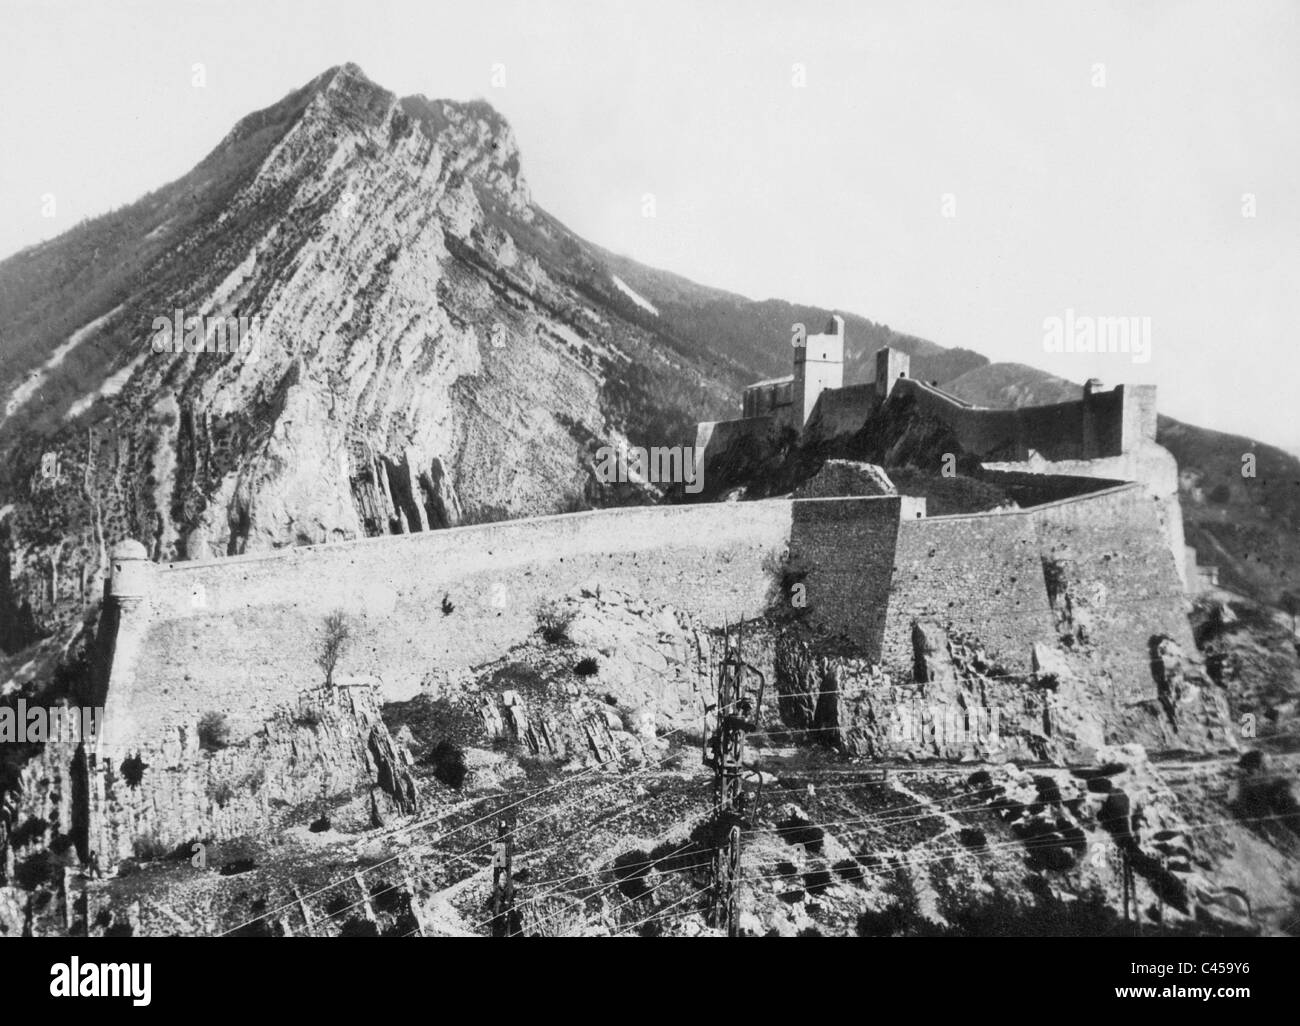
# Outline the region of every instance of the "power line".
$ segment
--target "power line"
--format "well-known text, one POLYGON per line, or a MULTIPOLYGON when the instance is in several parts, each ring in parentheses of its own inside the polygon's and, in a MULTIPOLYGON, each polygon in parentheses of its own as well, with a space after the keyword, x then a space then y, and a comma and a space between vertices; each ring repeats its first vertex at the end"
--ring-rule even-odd
MULTIPOLYGON (((562 883, 582 876, 593 875, 600 872, 612 872, 616 874, 632 868, 646 867, 647 869, 676 857, 681 857, 685 852, 680 848, 653 860, 617 866, 610 870, 597 870, 593 872, 575 874, 571 877, 563 878, 557 881, 542 881, 546 882, 558 882, 562 883)), ((620 886, 643 874, 633 874, 632 876, 614 880, 602 885, 589 885, 596 888, 585 894, 575 895, 571 892, 562 892, 558 887, 551 890, 530 900, 536 901, 562 893, 573 896, 576 900, 585 901, 616 886, 620 886)), ((922 819, 932 818, 937 811, 950 811, 937 809, 921 816, 897 819, 881 819, 878 826, 890 826, 922 819)), ((708 868, 709 862, 702 862, 665 871, 664 875, 689 871, 700 868, 708 868)), ((972 797, 984 791, 980 791, 965 795, 954 796, 942 801, 953 801, 972 797)), ((918 802, 896 808, 885 812, 895 812, 905 808, 917 807, 928 803, 924 802, 918 802)), ((969 811, 988 811, 987 806, 967 810, 963 809, 949 810, 954 812, 969 811)), ((745 832, 753 834, 772 832, 768 830, 753 829, 745 832)), ((627 904, 639 898, 632 898, 621 904, 627 904)), ((779 834, 783 832, 779 827, 774 831, 779 834)), ((760 876, 752 879, 765 879, 760 876)), ((474 926, 483 925, 479 923, 474 926)))
MULTIPOLYGON (((540 886, 546 884, 562 884, 572 880, 605 872, 619 873, 644 867, 651 867, 682 853, 682 848, 658 858, 632 863, 625 863, 608 870, 601 869, 584 871, 563 877, 550 878, 539 881, 529 881, 529 886, 540 886)), ((991 787, 939 799, 924 800, 893 807, 876 814, 882 816, 912 808, 943 802, 963 800, 1000 789, 999 784, 991 787)), ((822 786, 821 790, 861 788, 877 785, 884 781, 865 781, 856 783, 822 786)), ((912 821, 911 817, 897 820, 883 820, 882 823, 890 825, 912 821)), ((978 806, 971 810, 959 809, 951 811, 983 811, 988 806, 978 806)), ((753 833, 768 832, 768 828, 756 828, 746 832, 753 833)), ((932 818, 932 812, 914 819, 932 818)), ((546 894, 558 893, 554 889, 546 894)))
MULTIPOLYGON (((822 827, 841 825, 869 824, 878 827, 897 826, 929 819, 939 814, 950 815, 965 813, 998 812, 1023 809, 1053 803, 1042 800, 1006 804, 993 807, 986 805, 959 807, 952 804, 968 801, 1003 789, 1001 785, 995 785, 940 799, 929 799, 893 807, 868 816, 849 819, 811 822, 807 825, 822 827), (905 810, 932 806, 919 815, 903 817, 892 815, 905 810)), ((610 870, 594 870, 531 883, 530 887, 548 883, 557 884, 604 872, 622 873, 629 870, 652 867, 684 854, 683 849, 676 849, 658 858, 614 867, 610 870)), ((590 892, 575 897, 585 901, 611 888, 627 882, 627 877, 601 885, 592 883, 590 892)), ((835 785, 821 785, 821 790, 835 790, 876 786, 884 781, 877 780, 835 785)), ((542 894, 529 898, 531 903, 565 892, 557 886, 542 894)), ((768 832, 785 833, 786 829, 776 826, 772 828, 754 828, 744 832, 754 835, 768 832)), ((695 869, 707 864, 694 864, 666 872, 673 873, 695 869)), ((1026 848, 1026 841, 1008 842, 1009 847, 1026 848)), ((1061 842, 1052 842, 1044 847, 1059 847, 1061 842)), ((470 928, 476 928, 484 923, 474 923, 470 928)))
POLYGON ((705 886, 681 898, 648 917, 633 923, 615 932, 611 936, 619 936, 655 920, 664 913, 708 891, 711 885, 705 886))
MULTIPOLYGON (((365 868, 367 872, 384 866, 424 848, 428 848, 456 832, 493 817, 485 816, 400 853, 373 866, 365 868)), ((597 793, 628 782, 637 775, 642 774, 682 755, 682 751, 672 752, 655 762, 637 768, 596 789, 597 793)), ((541 795, 562 785, 571 784, 582 776, 604 764, 598 764, 579 773, 561 780, 528 796, 520 801, 504 807, 501 812, 511 809, 537 799, 541 795)), ((516 829, 521 830, 554 816, 578 801, 585 801, 591 797, 591 792, 577 795, 567 803, 563 804, 516 829)), ((461 853, 445 853, 449 859, 467 860, 468 856, 490 846, 493 842, 489 841, 461 853)), ((291 902, 277 909, 274 909, 238 926, 224 932, 223 936, 295 904, 291 902)), ((313 896, 349 881, 353 878, 348 876, 307 894, 304 898, 313 896)), ((689 728, 681 727, 660 736, 660 740, 689 728)), ((394 885, 372 896, 378 896, 398 886, 394 885)), ((322 921, 340 913, 345 910, 322 917, 322 921)), ((460 884, 471 877, 465 877, 460 884)), ((477 873, 481 867, 475 867, 477 873)))
MULTIPOLYGON (((1064 840, 1037 838, 1029 838, 969 847, 956 848, 920 856, 879 856, 887 865, 883 868, 874 870, 861 865, 860 860, 853 870, 854 875, 880 880, 886 879, 906 866, 918 866, 945 861, 963 856, 978 858, 1006 853, 1033 852, 1041 850, 1056 850, 1075 846, 1064 840)), ((1182 835, 1227 826, 1278 820, 1300 818, 1300 814, 1290 813, 1258 817, 1236 818, 1192 826, 1176 831, 1182 835)), ((625 881, 614 881, 589 894, 575 897, 577 901, 584 902, 602 892, 625 881)), ((788 872, 748 877, 753 881, 791 878, 788 872)), ((949 810, 953 812, 996 812, 1005 807, 992 808, 986 806, 969 809, 949 810)), ((662 875, 667 876, 690 871, 701 867, 692 865, 663 871, 662 875)), ((607 915, 645 896, 637 896, 599 914, 607 915)), ((842 823, 862 822, 857 820, 827 821, 809 825, 830 826, 842 823)), ((893 821, 883 820, 877 826, 895 825, 906 820, 893 821)), ((933 813, 916 818, 929 818, 933 813)))
MULTIPOLYGON (((854 868, 854 874, 882 881, 906 867, 926 865, 966 856, 977 858, 1011 852, 1030 852, 1068 847, 1063 841, 1048 841, 1041 838, 1030 838, 1025 840, 1013 840, 975 847, 956 848, 917 857, 905 855, 881 856, 882 860, 888 860, 891 864, 881 869, 873 869, 859 865, 854 868)), ((1177 832, 1190 833, 1226 826, 1291 819, 1296 819, 1299 814, 1288 813, 1256 817, 1235 818, 1190 826, 1177 832)), ((616 936, 658 918, 672 918, 664 915, 668 910, 710 889, 708 884, 650 915, 618 930, 616 936)), ((759 874, 749 878, 754 881, 792 878, 790 873, 759 874)), ((641 900, 641 896, 621 903, 602 913, 606 915, 637 900, 641 900)), ((690 866, 666 871, 665 876, 688 871, 699 867, 690 866)), ((600 891, 575 899, 579 901, 588 900, 600 891)), ((997 811, 987 808, 961 811, 997 811)), ((835 825, 835 821, 828 821, 819 825, 835 825)), ((621 881, 616 881, 601 889, 605 890, 621 881)), ((402 936, 410 936, 417 931, 412 930, 402 936)), ((697 911, 683 914, 702 914, 697 911)))
MULTIPOLYGON (((1059 849, 1064 846, 1060 841, 1047 841, 1041 838, 1032 838, 1022 841, 1009 841, 977 848, 959 848, 920 857, 898 856, 892 858, 893 865, 876 871, 859 865, 854 868, 855 875, 882 880, 908 866, 920 866, 950 860, 966 855, 976 858, 1001 854, 1005 852, 1034 852, 1040 850, 1059 849)), ((1296 814, 1279 815, 1228 820, 1188 828, 1187 833, 1228 825, 1283 819, 1295 818, 1296 814)), ((791 879, 789 872, 754 876, 751 880, 791 879)))
MULTIPOLYGON (((599 761, 575 774, 561 779, 524 797, 519 801, 448 831, 422 844, 429 845, 492 818, 496 815, 538 799, 544 794, 572 783, 584 776, 612 762, 621 761, 623 755, 617 754, 607 760, 599 761)), ((325 892, 350 880, 351 875, 323 886, 293 901, 285 903, 222 932, 219 936, 225 936, 286 909, 302 901, 325 892)), ((421 827, 446 817, 440 813, 401 828, 389 837, 421 827)), ((384 867, 417 849, 409 849, 367 868, 368 871, 384 867)), ((683 726, 658 736, 657 740, 663 740, 690 728, 683 726)), ((631 681, 635 683, 657 678, 658 674, 649 674, 631 681)), ((672 753, 654 766, 676 757, 681 753, 672 753)), ((472 804, 479 804, 492 796, 474 800, 472 804)), ((642 772, 645 767, 634 772, 642 772)))
MULTIPOLYGON (((494 813, 477 818, 445 832, 413 849, 400 853, 366 869, 368 871, 381 868, 422 847, 429 846, 514 808, 539 800, 543 795, 572 783, 587 774, 602 768, 612 762, 619 762, 622 758, 621 753, 606 760, 599 760, 580 772, 534 792, 494 813)), ((265 912, 222 932, 221 937, 230 934, 276 914, 351 880, 350 876, 332 882, 265 912)), ((484 796, 401 827, 384 836, 392 838, 443 820, 460 810, 480 804, 492 796, 484 796)), ((838 727, 780 728, 760 728, 760 732, 776 734, 819 733, 838 731, 838 727)), ((1007 679, 1025 680, 1042 676, 1034 670, 1026 673, 984 674, 977 671, 978 680, 1007 679)), ((786 699, 816 699, 824 695, 845 693, 846 689, 835 689, 789 693, 779 696, 786 699)), ((690 728, 683 726, 660 735, 660 741, 690 728)), ((659 674, 650 674, 634 679, 631 683, 657 678, 659 674)), ((480 849, 481 845, 462 855, 448 855, 452 858, 462 858, 480 849)), ((1125 605, 1145 608, 1145 603, 1126 602, 1125 605)), ((944 683, 940 681, 914 682, 917 685, 944 683)), ((659 765, 678 755, 673 753, 655 765, 659 765)), ((855 693, 861 695, 869 692, 869 688, 865 687, 855 693)), ((1034 615, 1023 619, 1041 620, 1041 616, 1034 615)), ((708 659, 712 662, 713 646, 710 646, 708 659)), ((1110 603, 1106 608, 1113 608, 1120 603, 1110 603)), ((965 683, 959 676, 952 682, 965 683)), ((984 651, 985 646, 981 645, 976 648, 984 651)), ((642 772, 649 767, 643 767, 636 772, 642 772)), ((698 668, 695 677, 699 676, 698 668)))
MULTIPOLYGON (((921 816, 896 819, 880 819, 879 826, 886 826, 932 818, 937 811, 946 811, 937 808, 939 800, 924 800, 886 810, 876 816, 880 817, 908 808, 919 807, 926 804, 935 804, 936 809, 921 816)), ((683 854, 683 849, 676 849, 656 859, 640 863, 625 864, 610 870, 598 870, 594 872, 611 872, 618 873, 631 868, 643 866, 651 867, 683 854)), ((638 873, 629 878, 617 879, 602 885, 592 885, 595 889, 586 894, 574 895, 575 899, 584 902, 613 887, 622 885, 630 879, 635 879, 638 873)), ((980 794, 999 789, 995 786, 966 794, 949 797, 941 800, 945 802, 972 798, 980 794)), ((708 867, 709 863, 694 863, 688 866, 665 871, 665 875, 708 867)), ((554 888, 531 900, 535 901, 561 893, 572 894, 572 892, 561 892, 559 888, 554 888)), ((580 873, 557 881, 543 881, 546 882, 564 882, 594 873, 580 873)), ((988 811, 987 806, 967 810, 959 809, 950 811, 988 811)), ((869 786, 876 781, 852 785, 838 785, 842 787, 855 786, 869 786)), ((631 898, 614 908, 620 907, 639 899, 631 898)), ((769 831, 756 829, 745 832, 755 834, 769 831)), ((764 879, 764 877, 756 877, 753 879, 764 879)), ((1027 806, 1035 803, 1024 803, 1027 806)), ((782 832, 778 827, 777 834, 782 832)))

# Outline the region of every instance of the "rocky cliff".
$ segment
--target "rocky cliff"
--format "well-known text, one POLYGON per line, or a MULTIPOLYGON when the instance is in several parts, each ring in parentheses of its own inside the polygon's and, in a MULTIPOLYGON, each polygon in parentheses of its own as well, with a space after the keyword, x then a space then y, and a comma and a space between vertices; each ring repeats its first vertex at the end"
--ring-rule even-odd
POLYGON ((698 354, 674 353, 637 322, 649 319, 575 238, 531 202, 512 132, 490 105, 395 97, 347 64, 240 124, 190 176, 135 205, 0 264, 1 312, 15 327, 6 345, 7 406, 0 422, 0 449, 11 466, 0 483, 0 522, 5 552, 0 588, 9 651, 72 620, 99 597, 106 550, 125 535, 143 540, 155 560, 174 561, 547 512, 654 496, 646 489, 603 490, 590 476, 592 449, 599 444, 682 444, 696 407, 717 404, 720 394, 698 354), (158 318, 183 327, 182 348, 235 351, 155 352, 158 318), (239 346, 212 328, 212 319, 244 318, 239 346), (38 287, 69 298, 68 310, 54 317, 38 287), (203 318, 207 338, 191 330, 191 318, 203 318))

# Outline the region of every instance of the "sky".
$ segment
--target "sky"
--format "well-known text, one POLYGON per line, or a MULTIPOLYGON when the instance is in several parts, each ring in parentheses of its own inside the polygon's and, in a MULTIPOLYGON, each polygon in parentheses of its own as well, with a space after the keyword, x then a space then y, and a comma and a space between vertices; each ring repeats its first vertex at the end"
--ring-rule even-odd
POLYGON ((693 0, 518 2, 459 0, 77 2, 0 0, 0 258, 184 175, 247 113, 268 106, 331 66, 353 60, 377 83, 401 95, 489 100, 513 125, 534 200, 591 242, 697 281, 757 299, 774 297, 858 313, 894 329, 1079 380, 1157 383, 1162 413, 1300 451, 1300 70, 1300 2, 1131 0, 1127 2, 868 0, 693 0), (1052 319, 1080 330, 1093 318, 1148 318, 1149 353, 1050 352, 1052 319))

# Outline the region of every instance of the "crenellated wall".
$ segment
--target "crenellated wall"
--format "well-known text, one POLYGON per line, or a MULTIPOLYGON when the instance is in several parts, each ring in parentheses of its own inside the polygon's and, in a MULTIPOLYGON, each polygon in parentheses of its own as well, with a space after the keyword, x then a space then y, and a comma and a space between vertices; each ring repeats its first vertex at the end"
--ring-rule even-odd
MULTIPOLYGON (((1111 391, 1094 393, 1081 399, 1056 404, 1005 409, 991 409, 972 406, 914 379, 902 379, 896 383, 892 395, 913 398, 919 413, 945 422, 968 452, 982 457, 1024 461, 1032 451, 1049 460, 1091 459, 1123 453, 1126 398, 1124 386, 1111 391)), ((1130 415, 1130 421, 1140 423, 1142 418, 1130 415)))

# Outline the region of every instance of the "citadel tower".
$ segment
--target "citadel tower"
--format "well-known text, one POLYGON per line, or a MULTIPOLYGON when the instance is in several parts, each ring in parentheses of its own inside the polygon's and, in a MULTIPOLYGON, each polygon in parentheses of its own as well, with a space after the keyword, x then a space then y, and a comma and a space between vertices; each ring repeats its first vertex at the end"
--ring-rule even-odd
POLYGON ((843 387, 843 370, 845 322, 842 316, 833 313, 822 334, 808 335, 803 346, 796 347, 794 353, 794 400, 797 405, 796 425, 801 430, 807 422, 822 392, 827 389, 839 389, 843 387))

